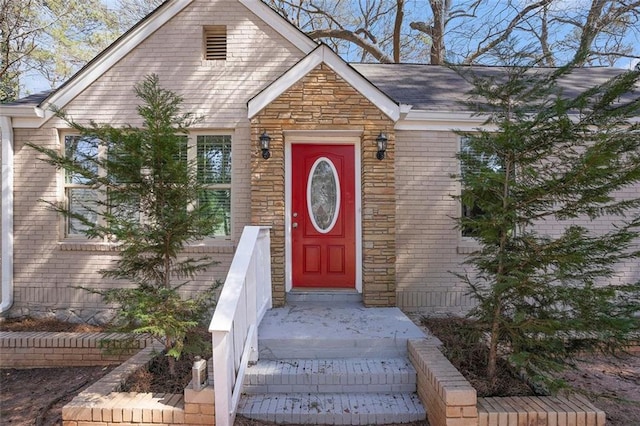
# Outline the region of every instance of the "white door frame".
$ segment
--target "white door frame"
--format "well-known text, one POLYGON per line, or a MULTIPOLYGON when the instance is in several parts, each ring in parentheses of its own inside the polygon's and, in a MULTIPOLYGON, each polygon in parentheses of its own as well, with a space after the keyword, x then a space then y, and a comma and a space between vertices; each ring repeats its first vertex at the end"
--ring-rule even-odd
POLYGON ((361 144, 362 130, 284 130, 285 165, 285 292, 292 291, 292 242, 291 229, 292 219, 291 214, 292 192, 291 188, 292 178, 292 144, 332 144, 353 145, 355 153, 355 183, 355 255, 356 260, 355 281, 355 288, 358 293, 362 293, 362 215, 361 210, 362 202, 361 179, 361 144))

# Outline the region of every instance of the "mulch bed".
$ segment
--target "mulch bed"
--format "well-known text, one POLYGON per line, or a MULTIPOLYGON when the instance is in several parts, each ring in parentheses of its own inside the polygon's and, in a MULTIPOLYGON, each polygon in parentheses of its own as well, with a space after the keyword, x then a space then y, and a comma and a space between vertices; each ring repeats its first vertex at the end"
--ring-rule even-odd
POLYGON ((534 389, 518 376, 505 360, 499 360, 497 367, 497 379, 493 383, 486 378, 487 356, 488 351, 487 346, 481 343, 479 332, 470 320, 462 318, 425 318, 421 321, 443 344, 443 353, 471 384, 476 390, 479 397, 524 396, 536 395, 534 389))

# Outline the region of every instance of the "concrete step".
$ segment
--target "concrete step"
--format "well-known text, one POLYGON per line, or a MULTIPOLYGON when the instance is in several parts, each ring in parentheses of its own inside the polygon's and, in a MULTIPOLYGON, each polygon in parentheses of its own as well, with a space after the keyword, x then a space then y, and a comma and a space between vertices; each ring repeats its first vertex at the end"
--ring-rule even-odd
POLYGON ((315 360, 259 360, 258 363, 247 368, 243 389, 246 394, 266 394, 299 392, 304 393, 334 393, 338 392, 353 393, 416 392, 416 371, 407 358, 391 358, 389 359, 337 359, 315 360))
POLYGON ((323 425, 327 424, 344 425, 361 425, 403 423, 422 421, 426 419, 426 413, 415 393, 326 393, 322 394, 302 393, 287 393, 283 394, 266 394, 246 395, 241 399, 238 409, 238 414, 256 420, 272 422, 279 424, 308 424, 323 425))
POLYGON ((359 303, 303 302, 269 310, 260 324, 258 334, 260 359, 324 359, 347 358, 394 358, 407 356, 407 339, 425 339, 425 334, 397 308, 368 308, 359 303))

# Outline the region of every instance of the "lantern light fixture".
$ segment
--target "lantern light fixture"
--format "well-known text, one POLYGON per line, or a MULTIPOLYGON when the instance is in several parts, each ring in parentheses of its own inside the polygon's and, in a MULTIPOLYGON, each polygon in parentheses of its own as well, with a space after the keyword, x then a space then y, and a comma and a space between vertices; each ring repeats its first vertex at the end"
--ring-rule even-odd
POLYGON ((383 160, 385 157, 385 152, 387 148, 388 139, 386 134, 381 132, 376 139, 377 145, 377 152, 376 156, 378 160, 383 160))
POLYGON ((262 151, 262 156, 265 160, 270 158, 271 157, 270 148, 271 137, 268 135, 266 131, 262 131, 264 132, 259 136, 260 147, 262 151))

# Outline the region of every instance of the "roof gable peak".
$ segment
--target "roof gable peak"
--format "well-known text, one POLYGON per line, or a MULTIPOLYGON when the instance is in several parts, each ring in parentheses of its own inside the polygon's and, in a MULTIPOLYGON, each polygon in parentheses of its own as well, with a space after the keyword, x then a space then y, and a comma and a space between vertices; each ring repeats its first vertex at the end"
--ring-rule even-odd
POLYGON ((319 65, 324 64, 375 105, 386 115, 395 122, 400 118, 400 106, 342 59, 330 48, 324 44, 320 44, 319 46, 248 102, 248 118, 252 118, 273 101, 319 65))

